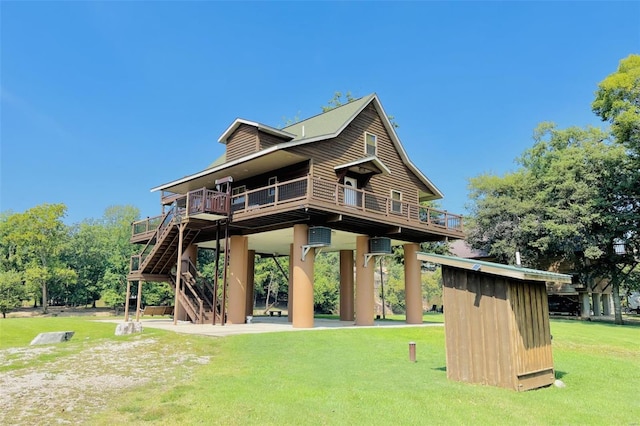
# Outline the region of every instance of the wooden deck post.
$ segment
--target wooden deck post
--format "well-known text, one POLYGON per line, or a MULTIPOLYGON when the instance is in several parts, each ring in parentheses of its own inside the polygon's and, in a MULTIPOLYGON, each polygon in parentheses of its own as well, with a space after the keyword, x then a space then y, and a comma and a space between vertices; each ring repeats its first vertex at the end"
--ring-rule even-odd
POLYGON ((128 323, 129 317, 129 303, 131 287, 131 281, 129 280, 128 279, 127 284, 126 297, 124 309, 124 317, 125 315, 124 321, 128 323))
POLYGON ((137 296, 136 317, 136 322, 139 322, 140 319, 141 305, 142 288, 144 283, 141 279, 138 282, 137 296))
POLYGON ((351 250, 340 250, 340 321, 354 321, 354 264, 353 251, 351 250))
POLYGON ((417 258, 417 253, 419 250, 419 245, 414 243, 404 245, 404 261, 405 283, 406 324, 423 324, 423 318, 422 293, 421 280, 421 271, 420 262, 417 258))
POLYGON ((313 248, 307 253, 304 262, 302 259, 302 246, 308 244, 308 226, 304 224, 294 224, 293 265, 293 285, 294 289, 293 310, 293 319, 292 324, 294 328, 312 328, 314 324, 313 285, 314 279, 314 272, 315 252, 313 248))
POLYGON ((246 320, 247 278, 248 237, 239 235, 234 235, 230 237, 229 287, 228 292, 228 323, 233 324, 244 324, 246 320))
POLYGON ((369 236, 356 236, 356 254, 355 258, 356 268, 356 282, 355 305, 355 324, 361 326, 370 326, 374 324, 374 263, 370 258, 369 264, 365 266, 365 254, 369 252, 369 236))
POLYGON ((182 258, 182 251, 184 231, 186 227, 186 223, 181 223, 178 225, 179 233, 178 249, 177 258, 177 265, 176 278, 175 289, 174 312, 174 325, 177 325, 178 318, 182 316, 182 310, 181 306, 179 302, 179 294, 181 290, 182 258))

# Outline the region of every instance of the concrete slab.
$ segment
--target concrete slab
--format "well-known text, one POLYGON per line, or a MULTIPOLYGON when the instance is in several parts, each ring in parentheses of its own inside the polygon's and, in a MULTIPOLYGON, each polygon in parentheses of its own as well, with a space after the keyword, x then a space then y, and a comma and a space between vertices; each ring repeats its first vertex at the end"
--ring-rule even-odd
MULTIPOLYGON (((442 327, 443 323, 427 323, 415 325, 388 321, 375 321, 373 326, 355 326, 354 321, 344 321, 325 319, 315 319, 313 328, 293 328, 292 324, 288 322, 287 317, 258 317, 254 316, 250 324, 232 324, 226 325, 198 324, 194 324, 184 321, 179 321, 174 325, 172 319, 145 319, 141 320, 143 328, 153 328, 162 329, 179 333, 200 335, 216 337, 223 337, 231 335, 277 332, 308 331, 313 330, 342 329, 387 328, 420 327, 442 327)), ((112 322, 120 322, 115 320, 109 320, 112 322)))

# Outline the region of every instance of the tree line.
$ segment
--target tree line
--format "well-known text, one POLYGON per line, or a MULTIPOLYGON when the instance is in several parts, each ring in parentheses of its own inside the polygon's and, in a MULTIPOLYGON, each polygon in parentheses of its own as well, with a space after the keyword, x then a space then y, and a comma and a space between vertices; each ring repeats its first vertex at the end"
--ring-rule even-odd
POLYGON ((483 250, 500 262, 514 264, 517 251, 522 255, 522 265, 546 270, 567 268, 574 271, 576 281, 590 291, 598 285, 612 288, 616 324, 622 323, 621 304, 621 289, 639 288, 640 274, 637 267, 640 251, 640 55, 631 55, 621 61, 617 70, 603 80, 598 86, 591 106, 594 113, 611 126, 606 129, 573 126, 562 130, 552 123, 542 123, 534 130, 533 145, 517 159, 518 169, 500 176, 485 174, 469 179, 470 211, 467 240, 474 248, 483 250))
MULTIPOLYGON (((131 223, 139 219, 139 210, 132 206, 110 206, 99 219, 87 219, 70 226, 64 223, 67 207, 63 204, 41 204, 21 213, 3 212, 0 216, 0 311, 3 315, 29 301, 46 314, 49 306, 95 306, 100 299, 106 306, 117 307, 124 306, 130 257, 140 251, 140 246, 130 243, 131 223)), ((279 259, 278 264, 272 258, 256 256, 254 281, 256 302, 269 304, 285 302, 288 291, 288 281, 283 271, 288 271, 289 266, 287 257, 279 259)), ((314 304, 317 313, 337 313, 339 309, 339 260, 336 253, 326 253, 318 257, 315 265, 314 304)), ((382 281, 386 286, 386 306, 398 314, 404 312, 404 285, 401 255, 387 261, 382 281)), ((143 295, 142 305, 172 304, 173 292, 168 283, 146 283, 143 295)), ((197 266, 202 278, 213 281, 215 273, 215 252, 211 250, 199 250, 197 266)), ((422 283, 431 300, 440 296, 440 281, 429 274, 422 283)))

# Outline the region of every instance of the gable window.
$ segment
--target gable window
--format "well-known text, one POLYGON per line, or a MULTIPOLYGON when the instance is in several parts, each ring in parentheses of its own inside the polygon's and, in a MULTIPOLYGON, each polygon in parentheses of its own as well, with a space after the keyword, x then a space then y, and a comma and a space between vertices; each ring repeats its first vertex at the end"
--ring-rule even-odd
POLYGON ((401 191, 391 190, 391 211, 394 213, 402 213, 402 195, 401 191))
POLYGON ((365 132, 365 151, 367 155, 376 155, 377 147, 377 139, 376 135, 369 133, 365 132))

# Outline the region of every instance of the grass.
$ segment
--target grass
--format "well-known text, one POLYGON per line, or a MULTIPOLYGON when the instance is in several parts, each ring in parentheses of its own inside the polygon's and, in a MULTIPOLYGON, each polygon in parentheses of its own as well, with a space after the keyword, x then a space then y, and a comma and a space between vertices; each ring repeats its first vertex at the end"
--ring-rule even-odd
MULTIPOLYGON (((176 380, 123 392, 103 411, 86 421, 90 424, 139 423, 210 424, 426 424, 639 424, 640 414, 637 392, 640 367, 640 327, 623 327, 607 324, 560 320, 552 320, 554 360, 557 374, 568 386, 563 389, 553 387, 523 393, 497 388, 449 381, 446 377, 443 327, 432 327, 322 330, 233 336, 220 339, 195 336, 183 336, 145 329, 144 334, 151 333, 162 342, 175 340, 181 346, 187 345, 196 355, 212 355, 210 364, 196 367, 190 376, 176 375, 176 380), (418 363, 408 362, 408 341, 416 342, 418 363)), ((60 322, 59 326, 74 326, 79 334, 92 340, 108 338, 103 324, 74 318, 70 323, 60 322)), ((15 326, 26 328, 17 320, 0 322, 3 347, 5 335, 15 335, 15 326)), ((113 324, 106 324, 113 340, 113 324)), ((431 321, 438 317, 430 315, 424 319, 431 321)))

